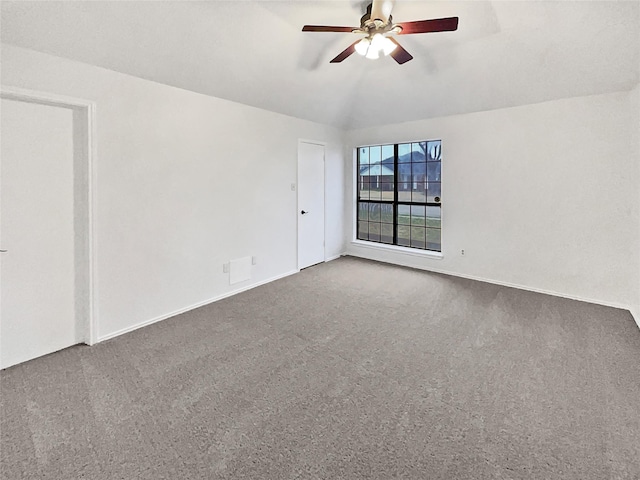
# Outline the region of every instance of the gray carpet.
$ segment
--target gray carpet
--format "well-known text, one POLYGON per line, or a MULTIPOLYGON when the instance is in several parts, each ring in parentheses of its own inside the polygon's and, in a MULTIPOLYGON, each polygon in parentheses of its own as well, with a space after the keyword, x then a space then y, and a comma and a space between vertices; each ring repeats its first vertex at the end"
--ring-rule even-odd
POLYGON ((569 300, 351 258, 342 258, 92 347, 78 346, 2 371, 1 475, 2 479, 394 479, 640 479, 640 332, 628 312, 569 300))

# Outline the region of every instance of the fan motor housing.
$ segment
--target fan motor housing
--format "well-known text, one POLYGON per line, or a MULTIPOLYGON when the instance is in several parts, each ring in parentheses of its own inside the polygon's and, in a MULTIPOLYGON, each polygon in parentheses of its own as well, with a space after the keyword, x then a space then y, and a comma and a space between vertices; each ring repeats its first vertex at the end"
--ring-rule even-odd
POLYGON ((386 25, 392 24, 392 17, 390 14, 387 22, 385 22, 381 19, 371 19, 372 4, 369 4, 366 10, 366 12, 361 18, 360 23, 362 30, 368 30, 377 29, 382 27, 386 25))

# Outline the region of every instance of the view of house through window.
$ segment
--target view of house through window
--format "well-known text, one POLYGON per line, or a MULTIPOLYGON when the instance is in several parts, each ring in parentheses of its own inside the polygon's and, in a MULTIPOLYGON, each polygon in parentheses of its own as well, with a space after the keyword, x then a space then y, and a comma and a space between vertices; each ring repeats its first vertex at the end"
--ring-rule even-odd
POLYGON ((441 140, 426 141, 389 145, 367 146, 358 148, 357 230, 356 239, 441 252, 441 140))

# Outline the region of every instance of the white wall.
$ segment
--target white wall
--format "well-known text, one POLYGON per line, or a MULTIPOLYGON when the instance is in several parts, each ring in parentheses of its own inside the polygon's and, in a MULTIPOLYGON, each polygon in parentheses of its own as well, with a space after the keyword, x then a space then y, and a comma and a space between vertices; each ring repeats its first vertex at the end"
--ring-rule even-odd
MULTIPOLYGON (((638 146, 638 112, 640 105, 637 91, 567 99, 532 105, 351 131, 347 135, 347 156, 352 155, 353 148, 362 145, 429 139, 443 139, 443 260, 375 250, 352 244, 353 205, 346 210, 347 254, 487 280, 631 309, 640 305, 640 202, 640 158, 638 146)), ((347 160, 345 176, 353 178, 353 163, 347 160)), ((347 198, 353 198, 353 184, 347 183, 347 198)))
MULTIPOLYGON (((104 338, 242 288, 296 271, 297 219, 296 194, 289 186, 296 181, 298 139, 326 141, 327 225, 343 225, 343 146, 341 133, 333 128, 190 92, 29 50, 2 45, 2 85, 29 89, 95 101, 97 105, 97 180, 96 201, 97 291, 96 306, 99 338, 104 338), (227 274, 222 274, 222 263, 243 256, 258 256, 250 281, 229 287, 227 274)), ((334 227, 326 231, 327 258, 342 253, 344 231, 334 227)))
MULTIPOLYGON (((632 91, 630 95, 629 104, 633 109, 632 113, 633 117, 631 130, 632 144, 635 149, 634 156, 636 160, 636 164, 640 164, 640 82, 632 91)), ((631 311, 634 316, 636 322, 640 328, 640 218, 637 222, 638 234, 638 238, 635 249, 637 256, 637 276, 635 304, 632 307, 631 311)), ((635 201, 638 206, 637 216, 640 217, 640 166, 636 170, 636 197, 635 201)), ((633 202, 633 198, 630 200, 633 202)))
POLYGON ((202 95, 21 48, 2 45, 2 84, 97 101, 98 188, 96 192, 97 294, 98 336, 103 338, 248 286, 290 273, 296 270, 296 193, 289 188, 296 178, 297 145, 300 138, 327 142, 327 257, 338 256, 346 245, 349 254, 502 283, 628 308, 640 316, 640 155, 638 91, 568 99, 533 105, 352 131, 345 138, 333 128, 202 95), (352 149, 357 145, 437 138, 443 139, 443 260, 438 260, 372 250, 352 245, 352 149), (230 287, 221 263, 247 254, 259 257, 251 282, 230 287))

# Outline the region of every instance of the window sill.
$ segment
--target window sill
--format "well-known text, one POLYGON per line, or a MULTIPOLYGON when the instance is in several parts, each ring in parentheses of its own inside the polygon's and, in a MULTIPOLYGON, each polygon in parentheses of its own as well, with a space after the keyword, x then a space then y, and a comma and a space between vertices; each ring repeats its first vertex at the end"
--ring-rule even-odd
POLYGON ((363 247, 369 249, 386 252, 392 252, 407 255, 438 260, 444 259, 444 255, 440 252, 436 252, 392 245, 369 242, 361 240, 351 240, 351 245, 358 247, 363 247))

